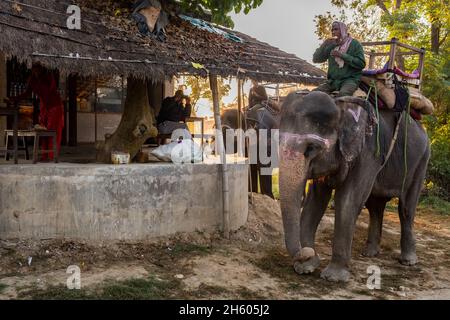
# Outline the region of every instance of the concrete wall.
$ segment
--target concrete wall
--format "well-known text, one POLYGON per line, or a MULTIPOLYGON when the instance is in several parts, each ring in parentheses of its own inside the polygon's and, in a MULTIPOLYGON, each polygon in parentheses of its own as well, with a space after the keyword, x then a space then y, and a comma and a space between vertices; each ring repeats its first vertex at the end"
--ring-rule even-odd
MULTIPOLYGON (((178 232, 208 231, 217 229, 222 223, 222 210, 221 175, 219 166, 200 164, 179 166, 171 164, 131 165, 124 166, 55 164, 39 164, 37 165, 8 165, 0 166, 0 238, 42 239, 57 238, 95 240, 144 240, 152 237, 169 235, 178 232)), ((229 165, 230 179, 230 200, 231 226, 234 231, 246 223, 248 214, 248 189, 247 176, 248 164, 229 165)))
MULTIPOLYGON (((0 52, 0 107, 4 106, 3 101, 3 99, 7 97, 7 75, 6 60, 4 55, 0 52)), ((4 146, 4 142, 5 138, 4 135, 4 131, 6 128, 6 117, 1 116, 3 117, 0 117, 0 147, 4 146)))

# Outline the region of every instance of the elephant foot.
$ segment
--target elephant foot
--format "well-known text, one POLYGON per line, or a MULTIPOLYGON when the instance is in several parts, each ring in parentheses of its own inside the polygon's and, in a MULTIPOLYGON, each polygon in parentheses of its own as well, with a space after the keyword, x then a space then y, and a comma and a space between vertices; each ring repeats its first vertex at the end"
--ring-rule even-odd
POLYGON ((379 246, 370 245, 368 244, 362 252, 362 255, 365 257, 374 257, 378 255, 380 251, 380 250, 379 246))
POLYGON ((294 264, 294 269, 296 273, 301 274, 309 274, 313 272, 319 267, 320 263, 320 259, 318 255, 309 258, 308 260, 304 261, 295 261, 294 264))
POLYGON ((327 266, 325 270, 323 270, 320 277, 328 281, 335 282, 348 282, 350 279, 350 273, 346 268, 331 264, 327 266))
POLYGON ((403 265, 408 266, 412 266, 416 264, 417 264, 418 260, 416 253, 413 252, 413 253, 404 254, 402 253, 399 259, 399 262, 403 265))

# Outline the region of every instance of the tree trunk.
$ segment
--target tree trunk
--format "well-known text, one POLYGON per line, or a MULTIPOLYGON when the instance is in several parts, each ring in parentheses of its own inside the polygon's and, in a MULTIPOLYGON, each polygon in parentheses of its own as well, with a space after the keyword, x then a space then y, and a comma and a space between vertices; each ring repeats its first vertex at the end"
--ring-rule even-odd
POLYGON ((440 26, 438 23, 434 22, 431 26, 431 51, 436 54, 439 54, 440 40, 440 26))
POLYGON ((129 153, 132 159, 139 151, 139 150, 148 138, 157 136, 157 130, 154 125, 156 121, 153 109, 149 105, 147 85, 145 80, 130 77, 127 81, 127 96, 125 101, 124 110, 121 121, 117 129, 112 136, 106 137, 105 141, 97 146, 97 161, 105 163, 111 163, 111 151, 117 151, 129 153))

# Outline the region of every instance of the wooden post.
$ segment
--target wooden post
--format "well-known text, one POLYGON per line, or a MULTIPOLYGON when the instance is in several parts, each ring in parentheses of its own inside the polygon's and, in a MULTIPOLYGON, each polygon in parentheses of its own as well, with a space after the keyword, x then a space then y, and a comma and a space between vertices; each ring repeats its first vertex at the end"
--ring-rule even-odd
POLYGON ((245 155, 241 153, 242 149, 243 148, 239 148, 240 147, 240 143, 242 140, 242 136, 241 132, 242 128, 242 112, 243 108, 242 93, 242 89, 241 84, 242 80, 239 78, 237 79, 238 91, 238 106, 237 121, 238 137, 237 135, 238 142, 237 146, 238 146, 238 156, 241 157, 245 155))
POLYGON ((18 129, 19 113, 19 109, 17 101, 14 105, 15 113, 14 111, 13 122, 13 138, 14 158, 14 163, 17 164, 18 164, 18 129))
POLYGON ((94 112, 95 126, 94 124, 95 140, 94 138, 95 143, 97 143, 98 135, 98 122, 97 111, 98 97, 97 78, 95 78, 95 90, 94 94, 95 98, 94 105, 94 112))
POLYGON ((210 73, 209 77, 210 83, 210 87, 212 92, 213 100, 214 113, 216 129, 216 146, 218 146, 220 156, 221 160, 222 182, 223 208, 223 236, 227 239, 229 239, 230 233, 230 223, 229 200, 229 192, 228 171, 226 159, 226 154, 224 146, 224 142, 220 114, 220 102, 218 86, 217 77, 216 75, 211 75, 210 73))
POLYGON ((388 69, 393 69, 395 64, 395 60, 397 48, 397 44, 398 40, 396 38, 392 38, 391 41, 390 51, 389 56, 389 62, 388 69))
POLYGON ((69 146, 77 146, 77 75, 70 75, 68 81, 68 87, 69 121, 69 146))
POLYGON ((419 81, 419 92, 423 91, 422 90, 423 85, 422 84, 423 75, 424 65, 425 53, 425 49, 423 48, 421 48, 422 51, 419 56, 419 70, 420 74, 419 81))
MULTIPOLYGON (((254 202, 253 191, 254 193, 253 186, 253 181, 251 169, 251 165, 249 165, 248 175, 249 179, 248 180, 250 192, 250 204, 254 205, 253 204, 254 202)), ((244 92, 244 81, 245 83, 244 79, 241 83, 242 101, 243 105, 245 105, 244 92)), ((246 114, 244 112, 244 122, 243 120, 244 126, 244 130, 246 133, 248 129, 247 122, 246 114)), ((249 150, 249 141, 245 138, 244 144, 246 150, 249 150)))
POLYGON ((374 69, 375 63, 375 54, 374 56, 375 50, 372 49, 370 53, 369 54, 369 69, 374 69))

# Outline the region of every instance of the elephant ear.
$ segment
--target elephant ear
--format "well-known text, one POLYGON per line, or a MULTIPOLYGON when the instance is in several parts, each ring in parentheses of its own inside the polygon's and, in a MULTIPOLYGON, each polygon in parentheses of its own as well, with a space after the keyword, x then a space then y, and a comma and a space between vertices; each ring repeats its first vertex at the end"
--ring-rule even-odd
POLYGON ((288 128, 295 126, 294 122, 295 122, 297 110, 298 106, 302 103, 303 99, 303 95, 296 93, 298 92, 293 92, 288 95, 284 101, 281 106, 281 110, 280 115, 277 120, 279 123, 278 127, 283 130, 283 129, 288 128))
POLYGON ((339 132, 338 140, 339 138, 339 149, 344 158, 347 162, 351 162, 357 158, 365 145, 365 140, 367 120, 367 113, 364 108, 365 106, 365 100, 352 97, 341 97, 334 100, 336 104, 339 108, 341 113, 340 119, 339 132))
POLYGON ((293 92, 288 95, 284 101, 281 106, 281 114, 282 118, 295 116, 296 110, 296 106, 301 103, 303 99, 303 95, 300 94, 296 92, 293 92))

